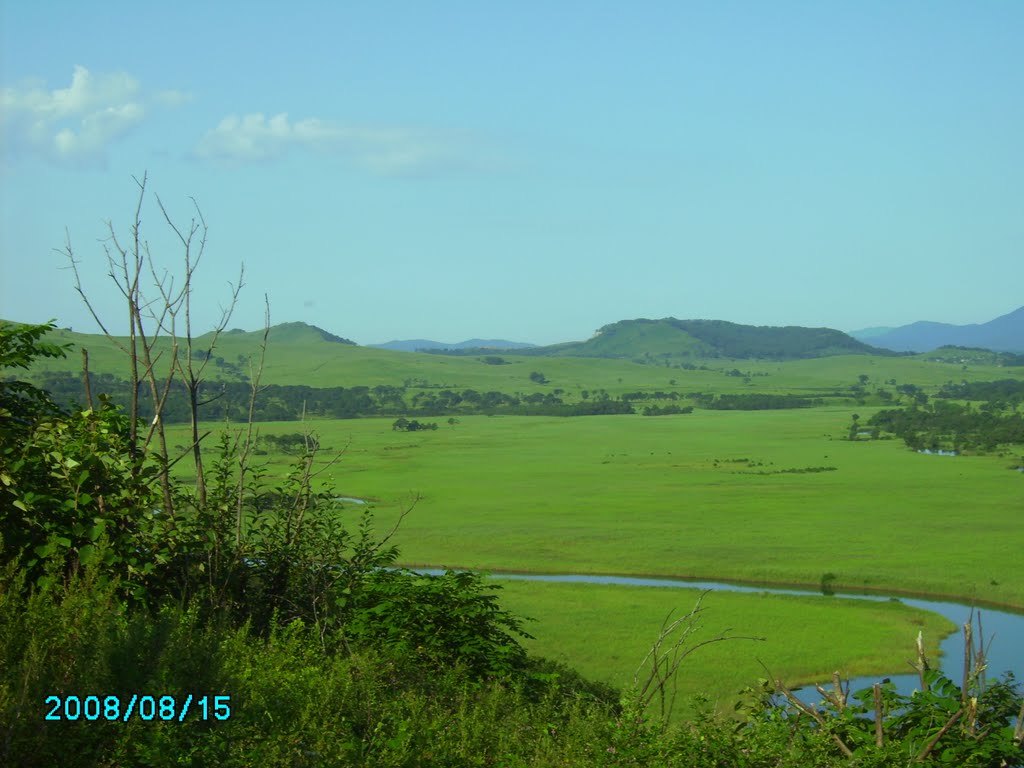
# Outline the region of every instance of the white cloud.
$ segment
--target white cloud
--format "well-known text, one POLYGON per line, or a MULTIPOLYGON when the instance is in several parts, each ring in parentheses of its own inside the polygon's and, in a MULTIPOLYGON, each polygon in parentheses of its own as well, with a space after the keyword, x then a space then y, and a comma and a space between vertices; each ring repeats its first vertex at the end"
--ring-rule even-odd
POLYGON ((350 126, 314 118, 291 122, 286 112, 267 118, 262 112, 242 116, 232 115, 225 118, 201 139, 193 154, 202 159, 229 164, 268 160, 282 156, 291 150, 306 150, 341 155, 373 173, 381 175, 416 175, 467 164, 457 162, 456 154, 446 142, 422 133, 396 128, 374 128, 350 126))
MULTIPOLYGON (((137 80, 123 72, 94 74, 82 66, 75 66, 69 87, 48 90, 40 84, 30 84, 20 88, 8 87, 0 91, 0 132, 5 151, 10 154, 35 153, 56 161, 90 165, 104 162, 109 146, 139 125, 146 116, 146 99, 137 80)), ((154 99, 163 104, 181 103, 186 96, 175 91, 165 91, 154 99)))

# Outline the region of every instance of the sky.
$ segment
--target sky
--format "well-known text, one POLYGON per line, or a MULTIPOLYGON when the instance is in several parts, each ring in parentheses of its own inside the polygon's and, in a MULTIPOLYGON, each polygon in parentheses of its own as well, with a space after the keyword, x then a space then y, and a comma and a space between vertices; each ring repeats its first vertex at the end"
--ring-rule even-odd
POLYGON ((760 325, 797 325, 847 330, 931 320, 960 324, 988 321, 1024 303, 1024 2, 604 2, 357 2, 142 3, 0 2, 0 318, 97 331, 61 252, 69 243, 86 293, 112 332, 126 332, 123 299, 107 274, 111 231, 127 245, 144 173, 141 230, 158 276, 182 274, 184 251, 156 202, 185 233, 200 213, 209 229, 196 275, 192 323, 202 331, 216 324, 244 265, 244 284, 229 327, 260 328, 267 296, 272 323, 303 321, 364 344, 419 337, 454 343, 472 337, 548 343, 589 338, 601 325, 632 318, 706 318, 760 325))

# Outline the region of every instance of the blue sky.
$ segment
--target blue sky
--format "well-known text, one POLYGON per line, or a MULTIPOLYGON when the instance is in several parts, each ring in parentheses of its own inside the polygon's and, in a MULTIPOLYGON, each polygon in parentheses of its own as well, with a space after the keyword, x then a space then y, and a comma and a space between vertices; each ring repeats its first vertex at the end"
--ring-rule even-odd
POLYGON ((827 326, 846 330, 926 319, 957 323, 986 322, 1024 302, 1024 2, 482 2, 92 3, 49 1, 0 5, 0 317, 95 330, 58 253, 68 231, 86 287, 113 328, 124 330, 102 247, 108 220, 126 237, 138 193, 132 177, 148 172, 150 195, 143 209, 143 231, 159 269, 179 269, 182 255, 154 203, 158 194, 178 224, 188 225, 194 196, 210 228, 193 314, 199 327, 210 327, 244 261, 245 285, 232 327, 260 326, 266 293, 274 322, 305 321, 365 344, 414 337, 456 341, 476 335, 545 343, 586 338, 600 325, 634 317, 708 318, 763 325, 827 326))

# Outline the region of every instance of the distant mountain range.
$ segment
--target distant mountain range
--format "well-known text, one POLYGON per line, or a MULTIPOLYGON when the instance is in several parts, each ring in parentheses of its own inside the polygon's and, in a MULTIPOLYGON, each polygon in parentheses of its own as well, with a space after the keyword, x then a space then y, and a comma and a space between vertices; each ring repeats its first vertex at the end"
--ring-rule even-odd
MULTIPOLYGON (((420 351, 450 356, 501 358, 501 352, 511 356, 608 358, 658 364, 684 364, 710 358, 778 360, 797 360, 843 355, 888 355, 928 352, 944 346, 982 348, 1001 353, 1024 353, 1024 306, 1012 313, 983 324, 960 326, 922 321, 898 328, 869 328, 849 334, 827 328, 752 326, 717 320, 681 320, 674 318, 622 320, 599 328, 590 339, 542 346, 502 339, 472 339, 452 344, 425 339, 398 340, 368 347, 394 351, 420 351)), ((368 349, 325 330, 299 321, 275 326, 270 329, 273 362, 287 360, 289 365, 310 355, 320 355, 325 342, 338 349, 368 349)), ((218 365, 227 366, 258 344, 263 332, 225 331, 218 346, 218 365)), ((104 369, 104 355, 117 356, 113 344, 94 336, 55 330, 54 341, 91 345, 95 371, 104 369)), ((196 339, 199 348, 213 340, 209 333, 196 339)), ((66 362, 53 364, 58 367, 73 366, 66 362)))
POLYGON ((423 339, 414 339, 412 340, 396 340, 381 344, 372 344, 367 346, 374 348, 413 352, 423 350, 450 349, 456 350, 469 349, 507 350, 533 348, 534 344, 497 339, 473 339, 455 343, 446 343, 423 339))
POLYGON ((1024 353, 1024 305, 1010 313, 981 324, 955 325, 935 322, 921 321, 892 329, 872 328, 851 332, 851 336, 879 347, 900 352, 928 352, 943 346, 956 346, 982 348, 996 351, 1024 353))

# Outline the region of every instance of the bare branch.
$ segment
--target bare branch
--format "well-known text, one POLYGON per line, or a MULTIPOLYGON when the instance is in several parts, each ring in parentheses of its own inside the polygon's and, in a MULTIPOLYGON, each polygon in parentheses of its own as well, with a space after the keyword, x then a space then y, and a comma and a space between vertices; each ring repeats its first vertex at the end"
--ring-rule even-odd
POLYGON ((960 707, 949 719, 945 724, 926 745, 916 758, 917 762, 923 762, 929 755, 940 740, 956 723, 963 715, 965 710, 960 707))
POLYGON ((694 652, 708 645, 729 640, 764 640, 764 638, 730 635, 731 629, 724 630, 714 637, 689 645, 688 640, 699 629, 698 616, 703 612, 702 601, 710 590, 705 590, 698 597, 693 609, 674 620, 671 619, 674 609, 668 613, 662 623, 661 631, 635 672, 633 684, 644 707, 648 707, 654 698, 658 697, 663 729, 667 725, 676 700, 677 688, 677 673, 683 661, 694 652), (640 684, 641 674, 649 662, 650 668, 644 683, 640 684), (672 643, 663 651, 667 642, 672 643), (671 683, 671 692, 666 688, 671 683))
POLYGON ((65 246, 63 250, 54 249, 68 259, 69 264, 68 268, 72 271, 74 279, 74 288, 82 299, 87 309, 107 339, 113 343, 123 352, 128 353, 127 347, 111 334, 99 316, 84 290, 82 286, 78 265, 79 261, 74 258, 69 232, 65 229, 65 246))

